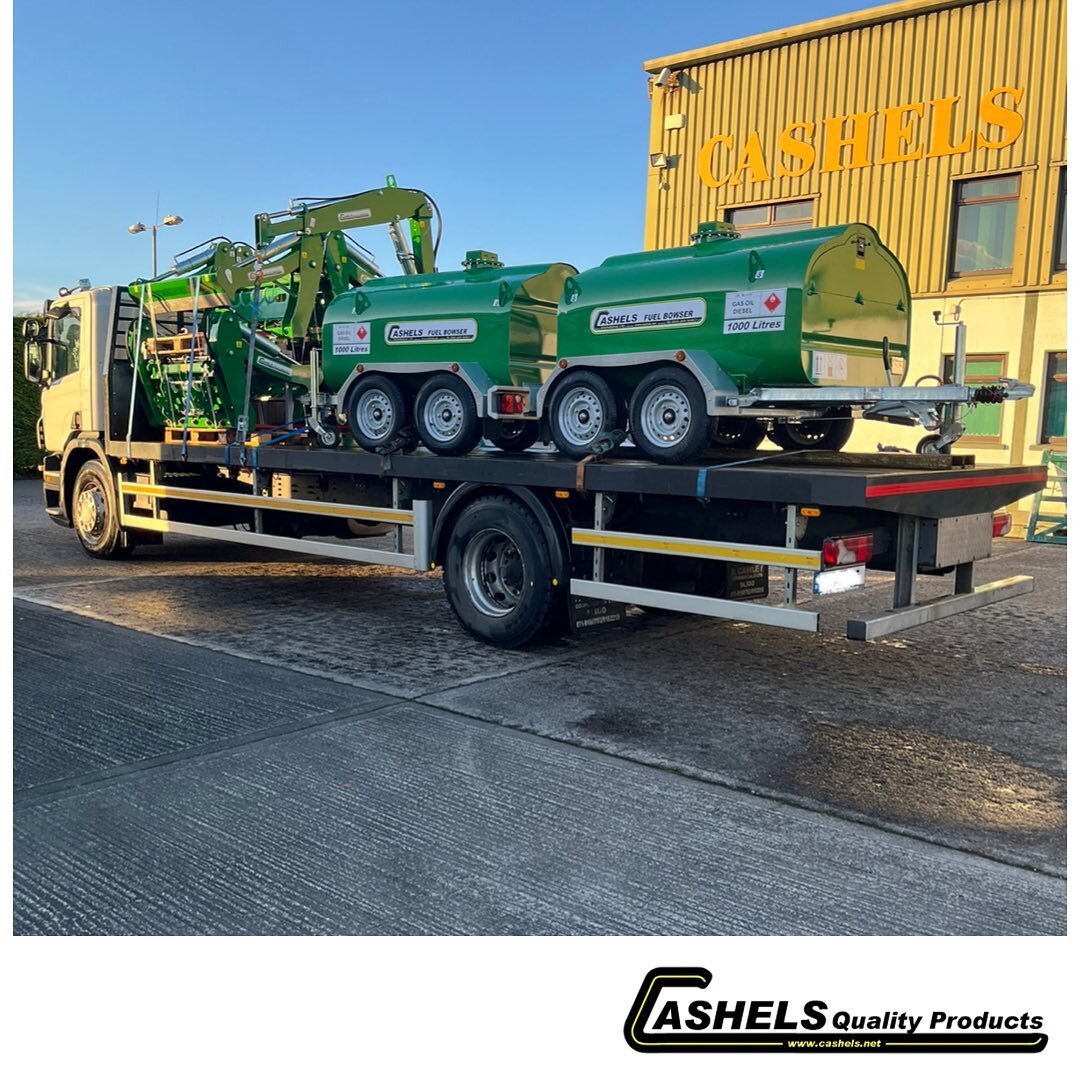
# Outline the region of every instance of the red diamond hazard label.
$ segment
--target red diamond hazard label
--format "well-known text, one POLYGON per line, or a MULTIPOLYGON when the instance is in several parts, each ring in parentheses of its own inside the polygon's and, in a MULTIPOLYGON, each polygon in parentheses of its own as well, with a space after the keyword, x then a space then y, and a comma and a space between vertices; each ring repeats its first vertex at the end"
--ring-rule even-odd
POLYGON ((774 291, 764 300, 764 305, 770 313, 774 312, 777 308, 783 302, 774 291))
POLYGON ((361 341, 365 340, 368 335, 368 330, 364 325, 360 325, 357 330, 356 337, 361 341))

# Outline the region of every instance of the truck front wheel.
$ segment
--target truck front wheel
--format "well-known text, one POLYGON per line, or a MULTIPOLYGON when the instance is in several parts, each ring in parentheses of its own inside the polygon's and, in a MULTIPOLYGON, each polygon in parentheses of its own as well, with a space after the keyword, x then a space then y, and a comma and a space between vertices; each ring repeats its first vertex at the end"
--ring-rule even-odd
POLYGON ((131 553, 132 547, 121 530, 113 481, 107 469, 95 458, 84 463, 78 472, 72 492, 70 515, 75 532, 86 553, 94 558, 105 559, 123 558, 131 553))
POLYGON ((455 521, 448 542, 444 565, 444 585, 451 608, 464 628, 480 640, 503 648, 518 648, 546 634, 556 624, 558 585, 553 579, 553 562, 539 522, 533 513, 516 500, 501 496, 488 496, 470 504, 455 521))

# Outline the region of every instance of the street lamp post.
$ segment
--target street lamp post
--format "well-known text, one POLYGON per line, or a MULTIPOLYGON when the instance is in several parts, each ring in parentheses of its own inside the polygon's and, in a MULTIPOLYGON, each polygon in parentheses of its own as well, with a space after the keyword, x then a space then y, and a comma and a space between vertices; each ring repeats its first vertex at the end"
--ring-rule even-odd
POLYGON ((168 215, 159 224, 147 226, 141 222, 137 222, 127 227, 130 234, 138 234, 150 230, 152 243, 152 277, 157 278, 157 229, 166 226, 174 226, 182 224, 183 218, 177 215, 168 215))

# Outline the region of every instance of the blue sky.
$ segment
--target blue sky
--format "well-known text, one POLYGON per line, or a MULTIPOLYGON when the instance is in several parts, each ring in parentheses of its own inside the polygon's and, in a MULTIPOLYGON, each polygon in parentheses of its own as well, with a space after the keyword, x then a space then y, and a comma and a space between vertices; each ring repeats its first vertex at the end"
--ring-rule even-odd
MULTIPOLYGON (((159 265, 165 268, 174 253, 217 234, 249 242, 255 212, 283 208, 290 197, 346 194, 378 186, 391 171, 402 186, 421 187, 437 199, 446 224, 439 268, 454 269, 466 248, 488 247, 509 263, 563 259, 583 268, 642 244, 649 111, 643 60, 870 6, 857 0, 772 0, 767 4, 659 0, 630 3, 548 0, 543 5, 415 0, 375 3, 194 0, 186 4, 15 0, 14 300, 35 302, 84 276, 99 284, 126 282, 150 271, 150 236, 127 234, 128 224, 180 213, 185 224, 159 232, 159 265)), ((356 233, 389 266, 387 244, 356 233)))

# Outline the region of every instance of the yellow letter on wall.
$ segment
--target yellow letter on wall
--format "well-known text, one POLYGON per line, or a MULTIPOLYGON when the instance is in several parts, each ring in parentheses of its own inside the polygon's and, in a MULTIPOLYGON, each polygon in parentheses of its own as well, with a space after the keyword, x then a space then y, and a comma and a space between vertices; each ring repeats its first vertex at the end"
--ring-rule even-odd
POLYGON ((722 186, 726 181, 728 177, 717 177, 713 167, 713 158, 716 147, 722 145, 729 150, 733 150, 733 137, 728 135, 715 135, 704 143, 698 155, 697 164, 699 178, 707 187, 716 188, 722 186))
POLYGON ((925 106, 921 103, 904 105, 887 107, 881 110, 884 122, 884 128, 882 140, 882 156, 878 164, 917 160, 923 157, 923 151, 921 147, 905 153, 903 148, 914 140, 914 119, 906 120, 906 114, 910 113, 922 118, 925 106))
POLYGON ((870 121, 876 113, 867 112, 848 116, 835 117, 824 120, 825 140, 821 173, 866 167, 873 164, 868 156, 870 121), (849 120, 854 121, 854 129, 851 136, 843 136, 844 125, 849 120), (850 159, 846 165, 842 163, 842 151, 844 146, 850 146, 851 152, 850 159))
POLYGON ((737 165, 728 180, 728 186, 736 186, 740 181, 742 172, 746 169, 750 169, 752 182, 765 182, 771 179, 766 164, 759 134, 753 131, 747 139, 737 165))
POLYGON ((1003 86, 988 91, 981 100, 979 112, 981 120, 988 125, 1000 127, 1004 133, 1004 137, 996 141, 990 140, 981 133, 977 137, 978 148, 1000 149, 1010 145, 1018 139, 1024 128, 1024 118, 1014 110, 997 104, 994 99, 1003 94, 1011 94, 1016 106, 1020 105, 1025 89, 1003 86))
POLYGON ((795 138, 795 132, 799 129, 805 130, 807 141, 813 137, 815 124, 811 122, 795 122, 787 126, 780 135, 779 144, 780 153, 799 159, 802 163, 800 167, 789 169, 781 157, 777 177, 795 177, 802 176, 812 168, 816 158, 816 151, 811 143, 795 138))
POLYGON ((958 145, 952 145, 951 138, 954 111, 960 97, 951 97, 930 100, 931 116, 931 127, 929 148, 926 153, 927 158, 964 153, 971 149, 973 131, 969 128, 966 134, 958 145))

